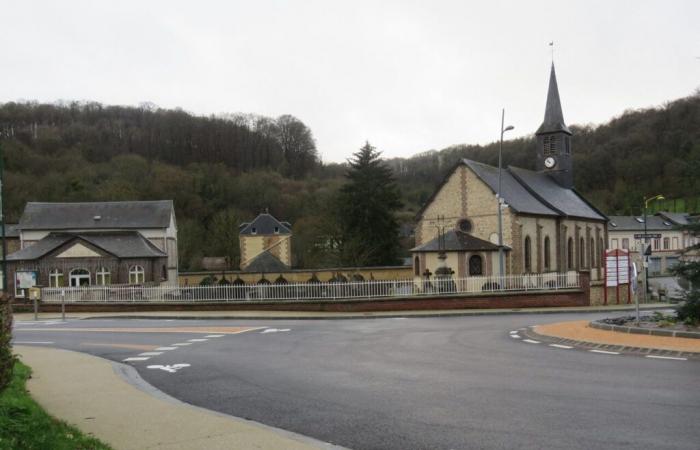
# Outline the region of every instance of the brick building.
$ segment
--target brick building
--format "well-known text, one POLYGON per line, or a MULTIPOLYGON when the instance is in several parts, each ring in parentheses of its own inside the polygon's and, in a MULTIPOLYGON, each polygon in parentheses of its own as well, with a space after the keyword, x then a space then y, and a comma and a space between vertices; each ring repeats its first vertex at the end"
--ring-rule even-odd
POLYGON ((460 161, 447 176, 418 214, 415 234, 416 246, 413 250, 414 276, 421 276, 427 271, 434 273, 439 264, 438 255, 444 251, 446 265, 452 269, 457 277, 498 274, 498 197, 499 187, 504 204, 502 208, 503 240, 506 274, 561 272, 569 270, 591 269, 593 279, 600 279, 602 255, 607 242, 606 229, 607 218, 574 189, 571 139, 572 133, 564 122, 554 67, 552 65, 546 104, 544 121, 537 131, 536 171, 513 167, 502 168, 500 180, 498 168, 466 159, 460 161))
POLYGON ((177 283, 177 233, 174 210, 172 201, 135 201, 131 202, 57 203, 28 203, 17 227, 19 234, 20 249, 8 255, 8 290, 21 298, 25 293, 17 285, 17 277, 31 277, 36 285, 50 287, 94 285, 177 283))

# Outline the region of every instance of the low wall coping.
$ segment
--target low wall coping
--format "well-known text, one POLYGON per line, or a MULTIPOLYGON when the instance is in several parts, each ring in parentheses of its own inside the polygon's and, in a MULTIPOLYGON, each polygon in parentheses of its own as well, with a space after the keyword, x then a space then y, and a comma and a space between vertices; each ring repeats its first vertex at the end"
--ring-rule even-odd
POLYGON ((685 338, 700 339, 700 333, 696 332, 679 330, 672 330, 660 328, 655 328, 655 329, 639 327, 609 324, 600 322, 599 320, 594 320, 588 324, 593 328, 610 331, 632 334, 639 334, 656 336, 679 337, 685 338))

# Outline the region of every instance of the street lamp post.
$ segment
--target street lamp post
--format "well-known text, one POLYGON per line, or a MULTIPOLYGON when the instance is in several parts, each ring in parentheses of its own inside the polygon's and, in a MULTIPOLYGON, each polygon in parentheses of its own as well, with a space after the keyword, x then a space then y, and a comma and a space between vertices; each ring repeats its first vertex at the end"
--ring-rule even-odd
POLYGON ((502 113, 501 129, 498 162, 498 190, 497 194, 498 206, 498 233, 499 255, 499 269, 501 278, 505 275, 503 244, 503 236, 502 211, 504 202, 501 195, 502 165, 502 156, 503 136, 505 132, 514 129, 514 127, 510 125, 504 128, 504 117, 505 111, 503 108, 502 113))
POLYGON ((657 200, 662 200, 666 198, 660 194, 648 198, 644 198, 643 223, 644 221, 644 240, 645 244, 644 248, 645 268, 645 301, 649 293, 648 280, 648 269, 649 257, 646 253, 647 248, 646 246, 649 242, 649 237, 647 233, 647 210, 649 202, 657 200))

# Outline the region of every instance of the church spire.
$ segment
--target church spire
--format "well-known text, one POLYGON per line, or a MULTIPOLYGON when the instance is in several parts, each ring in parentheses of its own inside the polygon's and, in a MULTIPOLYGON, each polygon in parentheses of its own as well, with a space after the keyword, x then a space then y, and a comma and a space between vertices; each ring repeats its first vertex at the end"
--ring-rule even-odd
POLYGON ((541 134, 559 132, 564 132, 571 135, 571 132, 564 121, 559 94, 554 65, 553 61, 552 63, 546 105, 544 120, 542 124, 538 129, 536 134, 541 134))

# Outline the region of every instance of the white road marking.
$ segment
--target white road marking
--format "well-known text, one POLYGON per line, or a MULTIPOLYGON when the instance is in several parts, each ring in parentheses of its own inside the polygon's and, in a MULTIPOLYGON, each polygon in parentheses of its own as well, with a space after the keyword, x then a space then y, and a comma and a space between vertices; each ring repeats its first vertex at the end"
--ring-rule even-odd
POLYGON ((676 360, 683 361, 687 361, 687 358, 679 357, 658 356, 655 355, 646 355, 644 356, 648 358, 659 359, 676 360))
POLYGON ((517 330, 513 330, 513 331, 508 332, 511 334, 517 334, 518 332, 517 330))
POLYGON ((180 364, 168 365, 150 365, 146 367, 149 369, 158 369, 166 371, 170 373, 174 373, 181 369, 186 367, 190 367, 190 364, 182 363, 178 363, 180 364))
POLYGON ((52 341, 14 341, 11 343, 20 345, 25 344, 46 344, 46 345, 50 344, 54 344, 54 342, 52 341))
POLYGON ((541 342, 539 341, 528 339, 523 339, 523 342, 525 342, 533 344, 538 344, 541 342))
POLYGON ((267 328, 261 332, 261 334, 268 333, 283 332, 287 332, 291 330, 289 329, 283 329, 271 328, 267 328))
POLYGON ((185 342, 187 343, 179 343, 171 344, 174 346, 188 346, 193 344, 189 342, 185 342))
POLYGON ((154 350, 161 351, 166 351, 173 350, 177 349, 177 347, 159 347, 154 350))
POLYGON ((201 339, 189 339, 188 342, 204 342, 209 340, 207 339, 203 339, 203 338, 201 339))
POLYGON ((621 353, 617 352, 608 351, 593 349, 592 349, 588 351, 591 352, 603 354, 615 355, 619 355, 621 353))
POLYGON ((123 359, 123 361, 127 362, 128 361, 144 361, 149 359, 149 357, 131 357, 123 359))
POLYGON ((519 335, 515 334, 510 334, 511 339, 512 338, 519 339, 521 338, 519 335))
POLYGON ((549 346, 557 348, 566 349, 571 349, 574 347, 560 344, 549 344, 549 346))
POLYGON ((142 353, 141 353, 137 356, 157 356, 162 354, 164 352, 144 352, 142 353))
POLYGON ((207 335, 204 337, 209 338, 217 338, 225 336, 221 334, 216 335, 218 334, 214 334, 210 335, 207 335))

